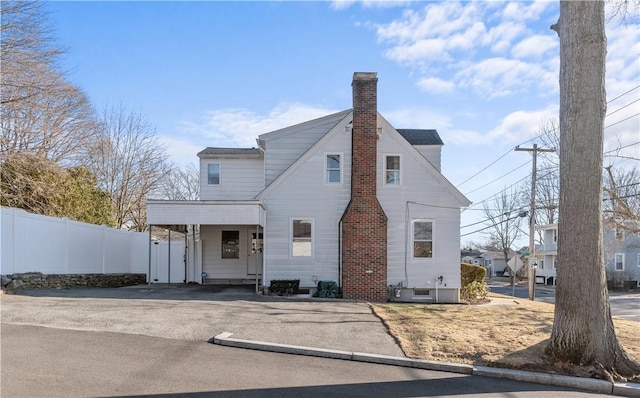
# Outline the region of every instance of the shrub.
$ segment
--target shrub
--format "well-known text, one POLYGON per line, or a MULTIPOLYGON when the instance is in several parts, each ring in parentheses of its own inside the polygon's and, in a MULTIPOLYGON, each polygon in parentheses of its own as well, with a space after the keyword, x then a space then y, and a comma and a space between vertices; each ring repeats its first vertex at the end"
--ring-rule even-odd
POLYGON ((488 293, 486 283, 484 282, 473 281, 465 286, 461 290, 461 299, 471 303, 475 303, 486 302, 488 293))
POLYGON ((466 263, 461 263, 461 285, 463 288, 473 282, 483 282, 485 278, 486 274, 486 269, 480 266, 466 263))

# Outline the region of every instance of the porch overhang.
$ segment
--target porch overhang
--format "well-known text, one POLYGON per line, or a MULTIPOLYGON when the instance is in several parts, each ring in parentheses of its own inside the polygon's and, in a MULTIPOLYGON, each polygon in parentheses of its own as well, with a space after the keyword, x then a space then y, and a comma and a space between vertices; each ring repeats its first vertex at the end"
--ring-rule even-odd
POLYGON ((265 226, 266 209, 263 203, 257 200, 241 201, 183 201, 161 200, 147 200, 147 223, 154 226, 167 225, 256 225, 265 226))

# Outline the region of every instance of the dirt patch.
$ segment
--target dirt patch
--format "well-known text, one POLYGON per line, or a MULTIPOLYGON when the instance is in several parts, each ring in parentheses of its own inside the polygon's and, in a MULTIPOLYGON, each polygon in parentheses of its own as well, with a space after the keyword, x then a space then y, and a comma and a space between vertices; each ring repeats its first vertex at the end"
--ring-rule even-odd
MULTIPOLYGON (((544 353, 552 329, 554 305, 546 303, 491 294, 490 303, 479 305, 421 304, 372 304, 373 312, 384 321, 389 331, 396 339, 407 357, 474 365, 544 371, 556 373, 577 375, 584 370, 555 366, 544 353)), ((640 358, 640 329, 637 322, 621 320, 613 318, 618 338, 629 354, 636 358, 640 358)))

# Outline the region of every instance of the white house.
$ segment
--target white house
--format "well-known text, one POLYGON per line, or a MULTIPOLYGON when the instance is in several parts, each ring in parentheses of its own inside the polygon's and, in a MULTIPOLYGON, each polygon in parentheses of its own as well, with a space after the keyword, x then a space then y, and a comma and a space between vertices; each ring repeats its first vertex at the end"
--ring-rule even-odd
MULTIPOLYGON (((607 279, 611 288, 621 287, 630 288, 640 288, 640 235, 616 228, 615 223, 605 220, 603 224, 603 254, 607 279)), ((557 257, 558 241, 558 224, 549 224, 535 227, 542 232, 542 243, 537 250, 536 254, 538 265, 535 275, 543 277, 546 284, 555 284, 556 272, 558 265, 557 257)))
POLYGON ((200 159, 201 198, 197 201, 147 201, 147 224, 158 226, 198 226, 200 232, 190 245, 185 280, 209 283, 254 283, 266 291, 271 281, 297 279, 302 287, 315 288, 318 281, 334 281, 339 285, 345 298, 376 301, 391 299, 439 302, 458 302, 460 286, 459 244, 460 240, 460 210, 471 203, 440 172, 441 139, 435 130, 395 129, 377 111, 377 74, 357 72, 353 77, 353 108, 303 123, 260 135, 255 148, 206 148, 197 155, 200 159))

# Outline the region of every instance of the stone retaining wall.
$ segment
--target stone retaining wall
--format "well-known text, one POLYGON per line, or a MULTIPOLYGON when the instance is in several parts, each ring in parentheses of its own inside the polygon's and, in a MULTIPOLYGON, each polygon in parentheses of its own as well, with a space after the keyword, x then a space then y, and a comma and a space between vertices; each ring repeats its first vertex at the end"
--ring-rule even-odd
POLYGON ((126 274, 122 273, 102 274, 44 274, 36 272, 8 275, 2 275, 2 289, 8 293, 21 289, 34 288, 53 288, 60 289, 70 287, 117 287, 128 286, 146 283, 146 274, 126 274))

